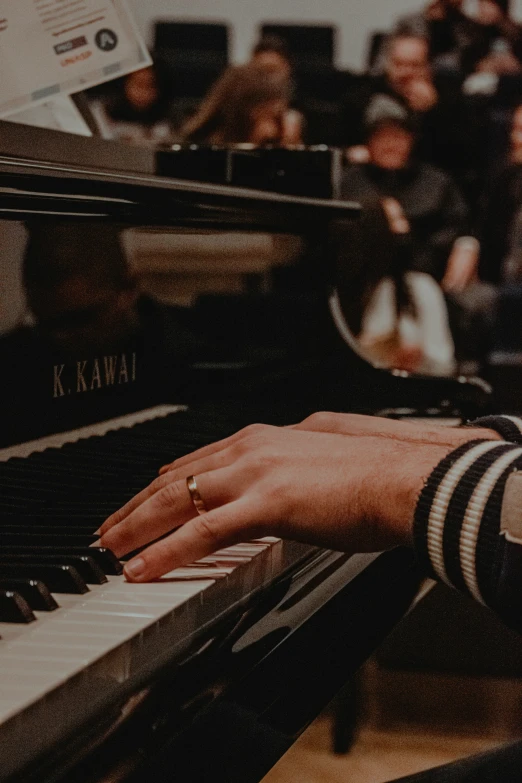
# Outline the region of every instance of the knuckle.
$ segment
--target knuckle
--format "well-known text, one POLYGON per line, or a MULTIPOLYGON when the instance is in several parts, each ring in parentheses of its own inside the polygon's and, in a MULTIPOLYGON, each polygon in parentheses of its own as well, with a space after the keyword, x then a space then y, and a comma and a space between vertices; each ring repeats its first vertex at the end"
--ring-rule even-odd
POLYGON ((204 514, 194 519, 194 532, 197 537, 213 545, 219 543, 219 532, 209 519, 208 514, 204 514))
POLYGON ((318 429, 327 429, 332 426, 334 422, 335 414, 330 412, 322 411, 320 412, 316 412, 306 419, 306 423, 318 429))
POLYGON ((269 428, 268 426, 260 423, 255 423, 245 427, 242 431, 243 435, 249 437, 247 436, 255 435, 259 433, 263 433, 265 430, 269 428))
POLYGON ((235 445, 235 450, 237 455, 240 456, 250 453, 258 448, 267 441, 273 428, 267 425, 257 424, 249 426, 242 431, 242 435, 235 445))
POLYGON ((179 483, 174 481, 167 482, 164 482, 164 486, 160 490, 155 496, 157 505, 161 508, 165 508, 169 509, 176 505, 181 498, 181 487, 179 483))

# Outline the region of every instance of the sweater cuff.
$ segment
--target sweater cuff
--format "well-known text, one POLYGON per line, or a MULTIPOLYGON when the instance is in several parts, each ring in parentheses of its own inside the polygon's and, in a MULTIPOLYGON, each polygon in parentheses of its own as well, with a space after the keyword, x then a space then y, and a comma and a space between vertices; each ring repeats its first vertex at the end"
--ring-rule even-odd
POLYGON ((489 416, 478 419, 468 426, 477 427, 481 427, 490 429, 498 433, 506 442, 517 444, 522 444, 522 418, 511 416, 489 416))
POLYGON ((500 520, 505 485, 510 474, 522 468, 522 449, 512 444, 493 441, 479 440, 464 444, 441 461, 429 477, 417 503, 414 519, 414 542, 418 558, 424 570, 431 576, 498 610, 498 582, 504 554, 504 540, 500 533, 500 520))

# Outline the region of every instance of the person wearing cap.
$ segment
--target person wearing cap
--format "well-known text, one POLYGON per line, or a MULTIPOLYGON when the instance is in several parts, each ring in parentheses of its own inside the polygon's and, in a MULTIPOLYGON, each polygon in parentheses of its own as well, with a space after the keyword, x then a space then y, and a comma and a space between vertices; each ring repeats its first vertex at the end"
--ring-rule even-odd
POLYGON ((474 137, 474 124, 470 120, 468 108, 460 94, 450 94, 437 87, 429 60, 429 43, 426 38, 415 34, 396 34, 387 41, 385 53, 383 75, 370 78, 359 90, 350 93, 346 98, 344 109, 345 136, 349 160, 356 163, 368 158, 363 148, 366 126, 379 117, 408 114, 415 120, 418 130, 417 154, 424 161, 449 171, 467 184, 474 169, 477 155, 477 143, 474 137))

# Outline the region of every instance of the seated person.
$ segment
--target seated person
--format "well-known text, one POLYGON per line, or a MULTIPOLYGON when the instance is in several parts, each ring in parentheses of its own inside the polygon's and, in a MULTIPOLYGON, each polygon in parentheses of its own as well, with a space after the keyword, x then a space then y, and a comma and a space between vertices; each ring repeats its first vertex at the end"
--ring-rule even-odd
POLYGON ((124 78, 121 92, 104 101, 95 101, 92 105, 93 114, 103 138, 117 140, 140 145, 154 145, 171 143, 174 139, 174 130, 171 115, 170 97, 171 93, 168 76, 165 69, 159 61, 153 65, 131 73, 124 78))
POLYGON ((289 50, 284 40, 275 35, 267 35, 260 38, 253 50, 250 62, 255 65, 279 71, 289 79, 293 77, 293 69, 289 50))
POLYGON ((429 44, 427 39, 416 35, 397 35, 390 38, 386 45, 383 75, 371 78, 365 85, 347 96, 344 108, 349 161, 356 162, 367 160, 367 152, 364 147, 365 127, 384 113, 402 116, 406 112, 414 118, 418 129, 417 153, 420 159, 451 172, 461 180, 467 181, 474 178, 477 165, 478 144, 471 115, 461 95, 441 91, 435 83, 429 60, 429 44))
MULTIPOLYGON (((350 165, 346 170, 342 180, 341 191, 343 198, 364 201, 386 198, 392 198, 400 204, 410 228, 413 247, 411 269, 429 274, 442 285, 447 269, 447 265, 453 245, 459 237, 465 235, 468 218, 468 209, 456 185, 448 174, 418 160, 416 154, 416 129, 414 123, 404 112, 403 116, 383 116, 368 125, 366 143, 369 154, 368 163, 350 165)), ((473 277, 474 269, 469 269, 469 279, 473 277)))
POLYGON ((395 28, 395 34, 423 35, 429 42, 430 60, 436 70, 451 70, 466 76, 476 71, 496 73, 511 73, 519 69, 522 55, 522 28, 510 17, 510 0, 478 0, 477 13, 473 19, 464 12, 464 0, 433 0, 419 13, 411 14, 400 18, 395 28))
POLYGON ((396 24, 394 32, 400 35, 414 35, 421 36, 427 39, 429 43, 429 54, 430 60, 435 68, 450 68, 463 73, 473 70, 475 63, 470 61, 469 50, 475 44, 479 31, 477 23, 464 13, 464 0, 431 0, 422 11, 401 17, 396 24))
POLYGON ((258 146, 272 144, 284 146, 298 143, 289 105, 291 94, 291 83, 286 72, 279 69, 255 64, 228 68, 212 88, 194 117, 188 121, 182 130, 182 139, 191 143, 223 145, 248 143, 258 146))
POLYGON ((179 402, 185 398, 188 384, 187 369, 200 351, 201 339, 194 334, 189 313, 182 308, 167 307, 140 293, 123 256, 117 231, 107 224, 68 223, 49 222, 31 226, 23 267, 23 285, 30 317, 30 323, 18 326, 0 338, 0 361, 11 370, 4 376, 0 391, 0 410, 10 412, 0 428, 2 441, 8 442, 35 437, 58 428, 65 430, 165 402, 179 402))
POLYGON ((293 79, 293 68, 290 53, 286 44, 282 39, 274 35, 268 35, 262 37, 255 46, 252 53, 251 64, 279 71, 291 81, 293 98, 292 104, 285 113, 285 145, 289 146, 302 144, 304 125, 304 118, 302 112, 295 107, 295 85, 293 79))
POLYGON ((510 0, 478 0, 478 8, 477 19, 479 32, 476 43, 471 49, 471 57, 475 62, 475 71, 486 72, 499 75, 513 73, 520 73, 522 69, 522 27, 514 21, 510 15, 510 0))
MULTIPOLYGON (((447 297, 458 310, 471 311, 470 317, 473 322, 473 345, 477 342, 477 324, 483 323, 484 340, 489 325, 485 316, 493 305, 488 292, 478 295, 484 288, 477 282, 478 242, 472 238, 467 238, 468 209, 457 187, 449 175, 427 164, 419 162, 415 155, 415 127, 406 115, 401 118, 383 117, 369 126, 367 133, 367 145, 370 155, 369 163, 353 165, 346 170, 342 185, 342 197, 368 203, 390 198, 403 211, 403 224, 401 250, 403 272, 420 272, 433 278, 444 290, 447 297)), ((474 350, 464 344, 458 354, 474 350)))
POLYGON ((481 219, 481 229, 480 236, 482 249, 480 265, 482 279, 498 284, 508 279, 521 278, 521 271, 517 261, 513 267, 514 257, 511 252, 512 244, 519 245, 513 234, 517 215, 522 206, 522 104, 514 110, 511 122, 510 143, 507 158, 486 184, 481 219))

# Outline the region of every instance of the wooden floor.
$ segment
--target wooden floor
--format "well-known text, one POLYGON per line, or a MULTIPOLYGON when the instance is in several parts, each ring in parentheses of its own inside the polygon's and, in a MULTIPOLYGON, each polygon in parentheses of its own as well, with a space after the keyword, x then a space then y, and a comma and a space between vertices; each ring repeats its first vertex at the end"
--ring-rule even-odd
POLYGON ((387 731, 364 728, 351 752, 345 756, 335 756, 330 749, 331 721, 327 715, 318 719, 271 772, 264 778, 263 783, 383 783, 496 747, 501 743, 497 740, 480 737, 460 737, 401 731, 387 731))

